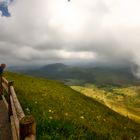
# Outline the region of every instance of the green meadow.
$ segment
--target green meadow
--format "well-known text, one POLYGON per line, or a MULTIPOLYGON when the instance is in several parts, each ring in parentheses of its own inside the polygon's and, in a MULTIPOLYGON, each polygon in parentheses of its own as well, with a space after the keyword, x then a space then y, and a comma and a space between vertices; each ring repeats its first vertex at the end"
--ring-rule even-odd
POLYGON ((119 87, 107 86, 109 87, 100 88, 95 85, 89 84, 88 84, 84 86, 71 86, 73 89, 89 97, 91 97, 104 104, 113 110, 125 116, 130 118, 139 123, 140 123, 140 86, 131 86, 119 87))
MULTIPOLYGON (((9 80, 15 80, 14 84, 15 90, 23 108, 26 114, 31 114, 35 117, 37 124, 37 140, 123 140, 121 139, 128 140, 140 140, 140 125, 134 121, 117 113, 104 105, 104 104, 96 100, 81 93, 76 91, 60 82, 55 81, 41 78, 37 78, 30 76, 28 76, 21 74, 6 72, 5 77, 9 80)), ((114 90, 114 92, 118 92, 120 93, 119 89, 114 90)), ((111 96, 110 98, 116 98, 111 96)))

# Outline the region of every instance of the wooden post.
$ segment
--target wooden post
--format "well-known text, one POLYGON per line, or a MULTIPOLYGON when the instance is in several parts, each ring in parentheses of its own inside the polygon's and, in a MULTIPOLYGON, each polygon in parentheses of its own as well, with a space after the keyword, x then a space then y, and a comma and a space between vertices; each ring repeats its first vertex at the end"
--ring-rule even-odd
POLYGON ((30 140, 35 140, 36 138, 36 126, 35 119, 33 118, 34 117, 29 115, 24 117, 20 120, 20 140, 25 140, 25 138, 29 139, 28 136, 29 138, 32 134, 34 136, 30 138, 32 139, 30 140))
POLYGON ((11 99, 10 101, 11 94, 10 87, 14 85, 12 84, 15 82, 12 81, 10 82, 8 82, 8 97, 9 95, 8 100, 8 110, 9 120, 10 122, 10 117, 12 114, 11 99))
POLYGON ((2 74, 0 74, 0 101, 2 98, 3 91, 2 80, 2 74))
POLYGON ((25 115, 19 101, 17 97, 13 86, 10 87, 11 96, 13 101, 13 105, 14 104, 17 115, 18 119, 21 120, 24 116, 25 118, 25 115))

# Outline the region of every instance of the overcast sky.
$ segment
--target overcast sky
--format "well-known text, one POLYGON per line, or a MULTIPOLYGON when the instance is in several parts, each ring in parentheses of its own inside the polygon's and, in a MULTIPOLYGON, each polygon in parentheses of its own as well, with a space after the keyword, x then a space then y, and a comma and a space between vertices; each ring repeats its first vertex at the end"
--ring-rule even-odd
POLYGON ((102 63, 120 65, 128 65, 132 63, 140 64, 140 0, 72 0, 69 2, 66 0, 16 0, 13 4, 9 6, 9 12, 11 13, 11 17, 0 17, 0 62, 4 62, 10 65, 18 65, 25 64, 29 65, 38 64, 45 64, 59 62, 65 62, 66 64, 77 63, 83 64, 84 63, 102 63))

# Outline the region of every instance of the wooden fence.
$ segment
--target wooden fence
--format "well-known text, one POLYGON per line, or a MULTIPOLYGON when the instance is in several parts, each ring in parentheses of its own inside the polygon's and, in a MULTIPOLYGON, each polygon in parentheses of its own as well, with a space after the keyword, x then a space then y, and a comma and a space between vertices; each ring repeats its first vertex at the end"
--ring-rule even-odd
POLYGON ((8 81, 1 75, 0 78, 0 93, 2 98, 8 109, 9 120, 11 123, 11 128, 12 132, 13 140, 35 140, 36 138, 36 123, 33 117, 34 116, 25 116, 25 115, 18 99, 15 92, 13 85, 13 81, 10 82, 8 81))

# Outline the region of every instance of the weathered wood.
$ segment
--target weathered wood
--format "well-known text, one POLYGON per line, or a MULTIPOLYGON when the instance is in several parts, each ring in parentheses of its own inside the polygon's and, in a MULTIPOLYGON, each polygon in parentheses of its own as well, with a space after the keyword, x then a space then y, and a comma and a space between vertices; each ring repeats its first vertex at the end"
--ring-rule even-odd
POLYGON ((8 104, 3 94, 2 97, 2 98, 5 104, 7 109, 8 109, 8 104))
POLYGON ((10 118, 11 122, 11 126, 12 132, 13 140, 19 140, 17 134, 16 127, 15 129, 14 119, 12 115, 10 118))
POLYGON ((31 116, 26 116, 20 120, 20 140, 25 140, 25 138, 29 140, 30 135, 34 135, 35 136, 30 138, 33 138, 30 140, 35 140, 36 132, 36 126, 35 119, 31 116))
POLYGON ((3 90, 2 81, 2 74, 0 74, 0 99, 2 99, 3 90))
POLYGON ((12 110, 14 122, 14 124, 16 131, 17 136, 19 139, 19 122, 16 111, 13 101, 12 97, 10 97, 12 110))
POLYGON ((2 92, 1 88, 6 90, 5 91, 8 93, 8 104, 3 94, 2 96, 1 96, 8 109, 9 119, 9 120, 11 123, 12 130, 13 140, 35 140, 36 138, 36 124, 34 118, 31 116, 25 116, 25 115, 19 101, 18 101, 13 85, 13 81, 9 82, 3 77, 1 76, 0 94, 0 96, 2 92))
POLYGON ((18 119, 21 120, 25 115, 21 106, 18 100, 14 89, 12 85, 10 88, 11 95, 13 100, 13 104, 14 103, 17 114, 18 119))
POLYGON ((10 88, 13 84, 13 81, 9 82, 8 83, 8 94, 9 92, 8 97, 8 106, 9 104, 8 108, 9 120, 10 122, 10 118, 12 114, 12 110, 10 96, 11 98, 11 92, 10 88))
POLYGON ((2 82, 6 84, 8 87, 8 82, 5 77, 2 76, 2 82))
POLYGON ((8 93, 8 86, 4 83, 2 83, 2 86, 4 90, 8 93))

